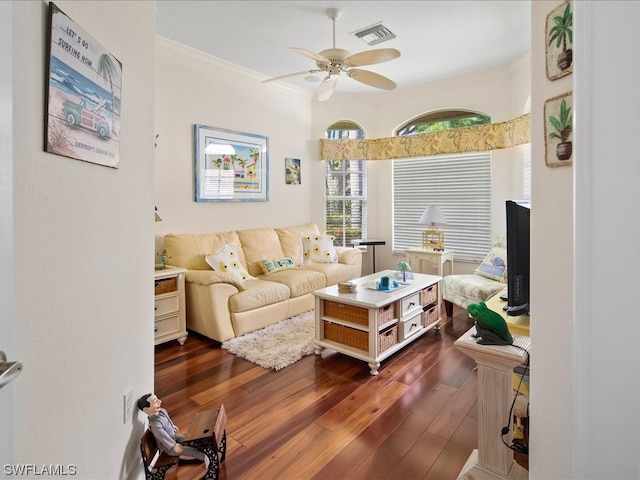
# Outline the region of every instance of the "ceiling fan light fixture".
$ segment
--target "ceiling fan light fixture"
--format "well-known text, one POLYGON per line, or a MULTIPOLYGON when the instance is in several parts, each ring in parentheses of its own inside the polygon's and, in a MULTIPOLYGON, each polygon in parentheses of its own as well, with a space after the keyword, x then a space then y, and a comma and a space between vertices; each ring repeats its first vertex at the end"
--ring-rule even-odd
POLYGON ((373 46, 396 38, 396 35, 387 27, 381 22, 375 24, 352 33, 355 37, 360 39, 370 46, 373 46))

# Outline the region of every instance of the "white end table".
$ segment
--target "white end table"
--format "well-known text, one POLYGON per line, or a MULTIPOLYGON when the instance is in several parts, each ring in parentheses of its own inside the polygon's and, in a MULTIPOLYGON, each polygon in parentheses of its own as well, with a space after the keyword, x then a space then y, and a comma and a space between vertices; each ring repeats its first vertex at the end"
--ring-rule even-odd
MULTIPOLYGON (((405 250, 407 263, 411 266, 412 271, 420 273, 424 273, 433 274, 434 272, 425 270, 424 262, 429 262, 437 266, 437 275, 441 277, 453 274, 454 250, 450 249, 440 250, 442 251, 418 247, 405 250)), ((442 304, 442 289, 438 289, 438 305, 442 304)))
POLYGON ((438 269, 436 274, 442 277, 453 273, 454 250, 450 249, 446 249, 441 251, 424 248, 413 248, 405 250, 407 264, 408 262, 414 272, 433 274, 436 272, 430 271, 425 271, 423 263, 427 261, 436 265, 438 269), (418 270, 413 266, 418 265, 418 270))

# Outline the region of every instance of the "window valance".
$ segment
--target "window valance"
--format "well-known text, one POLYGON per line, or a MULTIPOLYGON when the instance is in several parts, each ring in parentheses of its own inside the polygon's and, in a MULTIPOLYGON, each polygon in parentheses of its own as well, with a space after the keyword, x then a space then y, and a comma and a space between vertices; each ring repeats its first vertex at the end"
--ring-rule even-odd
POLYGON ((469 152, 476 152, 507 148, 530 142, 530 114, 526 114, 509 121, 406 136, 390 137, 375 139, 342 139, 338 140, 320 139, 320 160, 384 160, 469 152))

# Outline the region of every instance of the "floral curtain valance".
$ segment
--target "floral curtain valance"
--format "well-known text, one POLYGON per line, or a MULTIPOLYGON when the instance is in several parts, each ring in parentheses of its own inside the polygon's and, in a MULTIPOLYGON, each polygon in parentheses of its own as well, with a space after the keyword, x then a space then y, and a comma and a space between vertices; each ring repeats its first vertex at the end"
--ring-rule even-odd
POLYGON ((320 139, 320 160, 385 160, 467 152, 473 152, 507 148, 530 142, 530 114, 526 114, 515 119, 505 122, 446 130, 416 135, 375 139, 348 139, 338 140, 320 139))

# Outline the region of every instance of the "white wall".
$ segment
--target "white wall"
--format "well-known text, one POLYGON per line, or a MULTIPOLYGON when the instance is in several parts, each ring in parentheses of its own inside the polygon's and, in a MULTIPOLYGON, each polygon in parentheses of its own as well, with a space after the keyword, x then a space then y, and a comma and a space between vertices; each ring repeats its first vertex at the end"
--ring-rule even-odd
POLYGON ((260 84, 264 77, 157 36, 156 47, 156 132, 160 135, 155 153, 155 201, 163 221, 156 223, 156 252, 162 251, 163 237, 166 233, 212 233, 244 228, 296 225, 311 221, 311 185, 318 180, 312 177, 311 164, 317 161, 317 141, 310 140, 311 110, 310 94, 295 89, 285 89, 273 84, 260 84), (195 202, 193 182, 194 148, 194 124, 198 124, 267 136, 269 140, 269 202, 195 202), (286 185, 284 177, 284 160, 287 156, 301 159, 301 185, 286 185))
MULTIPOLYGON (((14 455, 11 463, 43 465, 76 465, 78 478, 111 479, 140 474, 139 440, 144 427, 142 414, 123 422, 123 394, 131 388, 135 398, 153 388, 153 263, 148 257, 153 248, 153 177, 154 55, 155 15, 153 2, 92 2, 56 1, 60 8, 123 63, 120 169, 113 169, 43 152, 43 120, 45 116, 45 53, 48 18, 47 2, 13 2, 13 171, 14 270, 15 308, 13 323, 15 331, 15 355, 24 362, 24 373, 13 382, 14 403, 13 434, 14 455)), ((8 226, 6 215, 2 215, 3 229, 8 226)), ((6 118, 2 108, 3 136, 6 118)), ((2 95, 8 90, 0 83, 2 95)))
POLYGON ((574 167, 575 256, 574 381, 573 414, 574 478, 640 479, 640 437, 640 417, 637 412, 640 401, 640 380, 636 368, 640 363, 640 352, 635 343, 640 336, 635 301, 637 297, 637 273, 640 269, 640 256, 637 251, 640 226, 637 213, 640 166, 636 139, 640 126, 637 109, 640 104, 640 92, 637 87, 640 64, 637 47, 640 43, 640 32, 636 26, 640 13, 640 2, 576 2, 574 15, 576 51, 575 88, 577 162, 574 167))
MULTIPOLYGON (((527 108, 530 92, 530 65, 529 56, 525 56, 509 66, 493 69, 424 86, 368 96, 348 96, 336 94, 327 102, 314 102, 312 137, 321 138, 327 127, 337 120, 350 119, 361 125, 369 138, 375 138, 392 136, 393 130, 408 120, 431 111, 460 108, 481 112, 490 115, 493 122, 510 120, 528 112, 527 108)), ((368 199, 368 238, 385 239, 387 245, 376 248, 376 265, 377 269, 392 268, 400 257, 392 255, 392 161, 373 161, 368 163, 369 184, 368 199)), ((522 197, 522 169, 523 147, 516 147, 492 152, 492 227, 494 235, 505 230, 505 200, 522 197)), ((314 196, 314 211, 322 213, 323 203, 321 184, 318 191, 314 196)), ((457 274, 472 270, 476 266, 457 262, 455 267, 457 274)), ((313 164, 313 177, 319 178, 323 171, 322 161, 313 164)), ((371 272, 371 255, 367 254, 364 260, 363 272, 371 272)))
MULTIPOLYGON (((13 254, 13 169, 12 136, 13 132, 12 119, 12 41, 12 2, 0 2, 0 45, 4 46, 0 51, 0 64, 4 66, 0 71, 0 266, 0 333, 0 351, 4 351, 10 361, 16 361, 16 351, 14 345, 14 322, 15 316, 13 290, 14 269, 13 254)), ((14 405, 14 383, 0 389, 0 461, 0 465, 5 465, 13 459, 14 405)))
MULTIPOLYGON (((572 302, 573 282, 573 167, 547 167, 545 163, 544 120, 544 102, 548 99, 572 90, 576 73, 554 81, 547 80, 545 66, 545 24, 547 14, 561 2, 554 1, 532 2, 532 201, 531 228, 531 334, 533 351, 531 361, 531 428, 530 439, 532 446, 530 461, 531 474, 534 478, 551 479, 573 478, 569 452, 572 439, 571 413, 574 399, 571 379, 573 375, 572 342, 574 335, 574 315, 572 302)), ((582 161, 574 151, 574 163, 582 161)))
POLYGON ((640 362, 640 353, 634 341, 640 337, 640 324, 636 318, 634 301, 637 296, 636 272, 640 269, 637 247, 640 230, 636 212, 640 167, 635 139, 640 126, 636 112, 640 99, 637 83, 640 61, 636 51, 640 36, 635 24, 640 12, 640 2, 574 1, 574 71, 571 77, 551 82, 544 77, 544 19, 559 2, 532 2, 533 62, 532 101, 533 129, 532 292, 531 460, 531 479, 640 479, 640 464, 638 460, 640 419, 636 412, 640 399, 640 384, 636 370, 640 362), (543 106, 546 99, 574 89, 574 166, 552 169, 544 167, 543 106))

